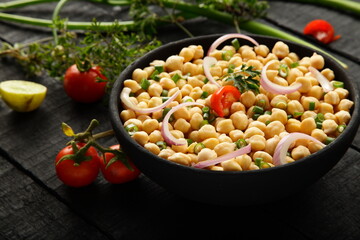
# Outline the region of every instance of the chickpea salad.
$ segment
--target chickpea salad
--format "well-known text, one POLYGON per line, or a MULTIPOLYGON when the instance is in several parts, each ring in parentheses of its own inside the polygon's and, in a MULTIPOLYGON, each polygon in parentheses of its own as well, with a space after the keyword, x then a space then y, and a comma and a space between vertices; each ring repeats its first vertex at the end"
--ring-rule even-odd
POLYGON ((163 60, 155 60, 143 69, 135 69, 132 74, 132 79, 126 79, 120 96, 123 107, 120 116, 126 130, 133 139, 153 154, 173 162, 191 167, 220 171, 242 171, 268 168, 296 161, 318 151, 338 137, 345 129, 351 118, 351 109, 355 103, 348 98, 349 93, 341 79, 336 79, 333 69, 325 68, 325 59, 317 53, 301 58, 282 41, 278 41, 270 48, 243 34, 227 34, 216 40, 206 53, 201 45, 191 45, 182 49, 177 55, 173 55, 163 60), (249 44, 240 46, 239 38, 248 40, 249 44), (231 39, 231 44, 218 48, 222 43, 231 39))

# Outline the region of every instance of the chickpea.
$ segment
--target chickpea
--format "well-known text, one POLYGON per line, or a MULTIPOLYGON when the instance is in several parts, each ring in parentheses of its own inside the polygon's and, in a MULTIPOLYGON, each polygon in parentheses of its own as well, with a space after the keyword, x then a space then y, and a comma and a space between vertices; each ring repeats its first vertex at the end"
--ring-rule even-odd
POLYGON ((301 121, 300 128, 301 132, 306 134, 311 135, 311 133, 315 128, 316 130, 316 123, 314 118, 310 117, 308 118, 307 118, 301 121))
POLYGON ((235 142, 239 139, 243 139, 244 138, 244 134, 243 131, 239 130, 235 129, 237 130, 234 130, 230 131, 229 136, 233 142, 235 142))
POLYGON ((231 142, 232 143, 228 142, 222 142, 220 143, 214 147, 214 151, 216 152, 217 156, 220 156, 233 152, 236 146, 235 144, 231 142))
POLYGON ((198 154, 198 162, 205 161, 205 160, 209 160, 217 158, 217 155, 215 151, 208 148, 203 148, 198 154))
POLYGON ((224 119, 226 120, 222 120, 217 123, 216 128, 217 132, 221 133, 225 133, 227 134, 231 131, 235 129, 235 128, 231 119, 224 119))
POLYGON ((183 107, 179 109, 173 113, 174 118, 177 119, 181 119, 181 118, 186 120, 186 121, 190 120, 190 114, 189 110, 185 107, 183 107))
POLYGON ((275 136, 266 140, 266 142, 265 146, 264 151, 270 154, 271 155, 273 155, 277 145, 279 142, 280 141, 280 137, 276 135, 275 136))
POLYGON ((123 122, 127 121, 128 120, 136 117, 136 115, 134 111, 129 109, 125 110, 122 110, 120 114, 120 117, 123 122))
POLYGON ((295 82, 297 83, 301 83, 301 85, 302 85, 298 91, 301 93, 308 93, 311 89, 312 85, 311 78, 309 77, 297 77, 295 82))
POLYGON ((256 99, 255 95, 253 91, 247 91, 242 94, 241 93, 240 99, 241 103, 245 105, 244 106, 248 108, 254 105, 256 100, 256 99))
POLYGON ((291 156, 294 160, 298 160, 305 157, 310 155, 311 154, 308 148, 304 146, 300 145, 296 147, 291 151, 291 156))
POLYGON ((179 164, 189 166, 191 162, 191 158, 186 154, 177 152, 167 158, 170 161, 175 162, 179 164))
POLYGON ((339 104, 340 100, 339 95, 338 96, 337 92, 333 91, 330 91, 325 94, 324 99, 325 102, 330 104, 335 105, 339 104))
POLYGON ((174 129, 178 130, 184 133, 190 132, 189 131, 191 128, 190 122, 189 124, 185 119, 181 118, 179 118, 179 120, 178 118, 174 124, 174 129))
POLYGON ((321 74, 325 76, 329 81, 332 81, 335 77, 333 70, 332 70, 328 68, 324 69, 321 71, 321 74))
POLYGON ((272 156, 268 153, 264 151, 258 151, 254 153, 252 157, 253 159, 254 160, 258 158, 262 158, 264 162, 271 163, 273 163, 272 156))
POLYGON ((163 87, 158 83, 152 83, 148 88, 148 90, 147 90, 150 96, 152 97, 157 96, 155 97, 160 97, 163 91, 163 87))
POLYGON ((207 148, 212 149, 216 148, 214 147, 217 146, 220 142, 218 138, 208 138, 203 141, 202 142, 205 146, 207 148))
MULTIPOLYGON (((182 145, 173 145, 172 144, 171 149, 178 153, 186 153, 188 148, 188 145, 186 141, 186 144, 182 145)), ((183 141, 186 140, 182 137, 178 139, 182 139, 183 141)))
POLYGON ((136 141, 141 145, 143 146, 149 141, 149 137, 148 134, 144 131, 137 131, 139 132, 135 132, 132 136, 132 138, 136 141))
POLYGON ((270 52, 269 48, 265 45, 258 45, 260 46, 256 46, 255 45, 254 50, 257 55, 263 56, 261 57, 266 57, 269 53, 270 52))
POLYGON ((263 66, 263 64, 258 60, 255 59, 251 59, 247 61, 246 65, 249 66, 253 66, 255 70, 261 70, 263 66))
POLYGON ((154 143, 161 141, 165 141, 164 140, 160 131, 158 130, 154 130, 154 131, 150 133, 149 138, 149 142, 154 143))
POLYGON ((271 116, 270 121, 274 121, 277 120, 281 122, 281 123, 285 125, 287 122, 288 121, 288 117, 286 111, 282 110, 283 109, 274 108, 273 107, 271 116))
POLYGON ((216 131, 215 127, 209 124, 205 124, 207 125, 202 126, 199 131, 199 139, 201 139, 201 141, 207 139, 207 138, 218 137, 218 133, 216 131))
POLYGON ((190 94, 188 95, 191 97, 195 100, 199 99, 201 96, 203 92, 201 88, 199 87, 194 87, 190 94))
POLYGON ((243 63, 242 58, 239 56, 233 56, 229 61, 229 65, 232 65, 236 67, 240 67, 243 63))
POLYGON ((318 109, 319 105, 319 100, 317 98, 309 96, 310 97, 303 96, 301 99, 301 103, 303 106, 305 111, 306 110, 313 110, 311 111, 318 109))
POLYGON ((198 74, 199 74, 199 69, 197 65, 190 62, 187 62, 183 65, 182 70, 183 74, 190 74, 190 76, 194 76, 198 74))
POLYGON ((201 45, 190 45, 189 48, 191 48, 195 49, 194 55, 193 58, 194 60, 203 58, 204 54, 204 51, 201 45))
POLYGON ((181 88, 181 92, 182 96, 189 96, 193 89, 193 88, 190 84, 186 84, 181 88))
POLYGON ((132 74, 132 79, 139 83, 140 83, 142 79, 147 79, 148 77, 148 73, 145 71, 139 68, 138 68, 134 70, 132 74))
POLYGON ((247 139, 247 141, 250 145, 251 143, 251 146, 252 150, 257 151, 264 150, 266 145, 266 140, 264 136, 258 135, 254 135, 247 139))
POLYGON ((310 65, 315 68, 319 70, 323 68, 325 63, 324 58, 322 56, 315 53, 310 57, 310 65))
POLYGON ((140 130, 141 132, 143 125, 143 124, 141 120, 133 118, 132 118, 128 120, 124 123, 124 125, 125 127, 130 124, 133 124, 137 126, 138 130, 140 130))
POLYGON ((333 120, 327 119, 325 120, 324 120, 322 124, 322 128, 325 134, 330 135, 328 134, 332 134, 337 130, 338 124, 333 120))
POLYGON ((343 124, 348 124, 349 120, 350 122, 351 117, 350 113, 348 111, 340 110, 339 112, 335 113, 336 119, 337 117, 337 122, 342 125, 343 124))
POLYGON ((195 52, 195 48, 185 47, 187 48, 184 48, 180 51, 179 56, 183 57, 185 63, 190 61, 194 58, 195 52))
POLYGON ((285 127, 280 121, 276 120, 277 121, 270 122, 267 126, 265 131, 265 135, 266 139, 274 137, 276 135, 281 135, 279 134, 285 131, 285 127))
POLYGON ((266 114, 262 114, 264 115, 260 115, 257 119, 257 121, 259 121, 266 124, 266 123, 270 122, 271 116, 272 115, 266 114))
POLYGON ((314 111, 305 111, 301 116, 301 121, 309 117, 316 118, 317 113, 314 111))
POLYGON ((301 71, 297 68, 291 68, 289 71, 287 78, 287 80, 289 83, 290 84, 294 82, 295 82, 297 77, 303 77, 304 75, 302 71, 301 71))
POLYGON ((349 91, 347 89, 341 88, 336 88, 334 91, 338 93, 339 97, 341 100, 347 98, 349 94, 349 91))
POLYGON ((321 113, 325 114, 328 113, 334 113, 334 110, 332 105, 328 103, 325 102, 321 102, 319 105, 318 112, 321 113))
POLYGON ((274 46, 272 50, 272 53, 276 55, 277 57, 281 59, 286 57, 287 55, 288 57, 289 52, 289 48, 284 42, 280 41, 278 41, 274 46))
POLYGON ((304 108, 302 104, 299 101, 295 100, 291 100, 288 102, 287 111, 288 113, 294 116, 295 115, 297 114, 295 113, 302 113, 304 112, 304 108))
POLYGON ((256 53, 251 49, 244 49, 246 50, 242 51, 241 56, 244 62, 246 62, 250 60, 251 59, 256 59, 256 53))
POLYGON ((162 98, 158 97, 152 97, 148 102, 147 106, 150 108, 152 108, 158 106, 162 104, 162 98))
POLYGON ((171 148, 165 148, 167 149, 162 149, 158 155, 158 156, 162 158, 167 159, 174 154, 175 154, 175 150, 174 152, 171 148))
POLYGON ((233 159, 229 159, 231 160, 228 160, 221 162, 221 165, 224 171, 242 171, 242 169, 239 163, 233 159))
POLYGON ((240 112, 236 112, 231 115, 230 118, 232 121, 235 128, 241 130, 245 130, 247 128, 249 120, 248 119, 247 115, 245 113, 238 111, 240 112))
POLYGON ((231 106, 230 110, 230 114, 234 114, 235 112, 242 111, 244 114, 245 110, 245 106, 240 102, 234 102, 231 106))
POLYGON ((319 100, 322 99, 323 95, 324 95, 324 91, 323 91, 322 87, 318 86, 312 86, 310 90, 307 94, 308 94, 308 96, 314 97, 319 100))
POLYGON ((266 124, 260 121, 256 120, 257 121, 250 122, 248 126, 248 128, 255 127, 256 127, 262 131, 264 132, 266 128, 266 124))
POLYGON ((143 129, 147 134, 151 134, 154 131, 159 128, 159 122, 155 119, 146 119, 143 123, 143 129))
POLYGON ((158 155, 160 152, 160 148, 154 143, 148 142, 150 143, 147 143, 143 146, 152 153, 156 155, 158 155))
POLYGON ((250 170, 250 166, 252 162, 252 160, 250 156, 246 154, 244 154, 235 158, 235 161, 241 166, 242 170, 250 170))
POLYGON ((327 135, 323 130, 319 129, 315 129, 311 132, 311 136, 323 143, 326 141, 327 137, 327 135))
POLYGON ((348 111, 348 113, 354 104, 354 102, 348 99, 342 99, 339 103, 337 107, 338 112, 339 111, 342 110, 347 111, 348 111))
POLYGON ((288 99, 286 96, 282 95, 276 95, 275 97, 271 99, 270 104, 272 107, 277 108, 286 109, 287 105, 288 99))
POLYGON ((301 126, 301 122, 299 120, 295 119, 291 118, 293 119, 289 119, 285 127, 287 132, 291 133, 294 132, 300 132, 301 126))
POLYGON ((182 70, 183 65, 184 61, 184 57, 180 56, 173 55, 173 56, 168 57, 164 65, 167 72, 170 72, 178 70, 182 70))
POLYGON ((258 135, 263 136, 265 135, 264 132, 259 129, 260 128, 254 127, 249 127, 251 128, 247 128, 244 133, 244 138, 247 139, 254 135, 258 135))
POLYGON ((161 78, 159 84, 160 82, 161 87, 164 89, 169 90, 176 87, 176 85, 174 81, 170 78, 164 77, 165 78, 161 78))

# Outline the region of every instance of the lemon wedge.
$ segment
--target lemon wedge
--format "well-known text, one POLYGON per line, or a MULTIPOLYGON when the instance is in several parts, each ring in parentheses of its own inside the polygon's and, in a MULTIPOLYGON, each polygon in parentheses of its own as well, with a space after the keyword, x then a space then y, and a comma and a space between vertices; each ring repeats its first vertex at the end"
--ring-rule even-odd
POLYGON ((8 80, 6 81, 0 82, 0 96, 9 107, 16 111, 21 112, 27 112, 32 111, 36 109, 40 106, 44 99, 46 95, 47 89, 46 87, 40 84, 34 82, 22 80, 8 80))

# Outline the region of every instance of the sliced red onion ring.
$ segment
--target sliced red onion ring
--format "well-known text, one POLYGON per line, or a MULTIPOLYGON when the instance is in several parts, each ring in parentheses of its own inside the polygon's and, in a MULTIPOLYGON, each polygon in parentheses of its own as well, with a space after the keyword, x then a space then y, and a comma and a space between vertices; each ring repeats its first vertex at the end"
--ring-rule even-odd
POLYGON ((203 60, 203 65, 204 73, 206 77, 209 81, 210 82, 218 86, 219 87, 221 87, 221 85, 217 83, 211 74, 210 70, 211 66, 217 63, 217 62, 216 58, 208 56, 206 56, 203 60))
POLYGON ((248 145, 237 150, 233 152, 226 154, 214 159, 202 161, 197 163, 193 165, 193 167, 198 168, 203 168, 211 166, 236 157, 251 152, 251 144, 248 144, 248 145))
POLYGON ((282 86, 274 83, 269 80, 266 74, 266 73, 268 66, 275 62, 277 60, 271 60, 262 68, 261 75, 260 83, 261 85, 266 91, 277 94, 289 94, 294 92, 300 89, 302 85, 301 83, 294 83, 293 85, 289 86, 282 86))
POLYGON ((195 105, 204 107, 204 105, 199 103, 193 102, 184 102, 172 108, 165 116, 162 122, 161 131, 162 136, 166 142, 170 145, 175 145, 177 146, 186 144, 187 141, 184 139, 178 139, 173 136, 170 132, 168 125, 169 123, 169 119, 172 114, 179 109, 183 107, 195 105))
POLYGON ((315 68, 311 66, 308 67, 308 68, 310 72, 314 75, 317 80, 321 85, 324 91, 324 92, 328 92, 333 90, 334 88, 333 86, 328 79, 324 76, 315 68))
POLYGON ((315 138, 303 133, 294 132, 282 138, 278 144, 274 152, 273 159, 273 163, 278 166, 278 165, 282 165, 287 163, 286 158, 287 153, 290 146, 293 142, 299 139, 307 139, 319 144, 323 147, 326 145, 316 139, 315 138))
POLYGON ((181 90, 179 90, 173 95, 163 103, 161 105, 151 108, 141 108, 134 104, 133 103, 130 99, 130 98, 129 94, 131 93, 131 89, 127 87, 124 87, 120 95, 121 100, 123 104, 132 110, 139 113, 145 114, 155 112, 160 110, 167 106, 170 103, 179 95, 180 91, 181 90))
POLYGON ((236 38, 240 38, 245 39, 253 43, 254 45, 259 46, 259 43, 254 39, 246 35, 237 33, 233 33, 231 34, 227 34, 220 37, 218 39, 213 42, 208 51, 207 54, 208 55, 217 48, 220 44, 229 39, 236 38))

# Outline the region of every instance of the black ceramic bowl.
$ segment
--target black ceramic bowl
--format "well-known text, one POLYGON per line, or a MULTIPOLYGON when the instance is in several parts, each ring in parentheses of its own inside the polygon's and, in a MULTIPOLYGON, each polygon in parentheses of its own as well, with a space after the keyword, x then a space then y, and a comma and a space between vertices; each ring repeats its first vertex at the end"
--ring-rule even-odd
MULTIPOLYGON (((111 122, 117 138, 123 149, 133 160, 136 165, 145 175, 158 184, 168 190, 185 198, 205 203, 227 205, 248 205, 264 203, 279 199, 299 191, 303 189, 316 181, 329 171, 342 157, 348 149, 356 134, 359 123, 359 87, 351 81, 344 69, 331 59, 324 55, 326 66, 334 70, 336 79, 345 82, 345 86, 350 92, 350 99, 355 102, 352 112, 352 119, 344 132, 332 143, 316 153, 295 162, 271 168, 257 170, 237 172, 220 172, 183 166, 161 158, 151 153, 132 139, 124 129, 123 124, 119 117, 121 106, 119 95, 123 87, 123 81, 130 78, 134 69, 147 67, 150 62, 157 59, 164 60, 171 55, 179 53, 182 48, 191 45, 202 45, 206 53, 212 42, 222 35, 210 35, 186 39, 167 44, 143 56, 125 69, 115 83, 112 90, 110 100, 110 112, 111 122)), ((301 57, 313 55, 314 50, 288 41, 281 40, 287 43, 291 50, 301 57)), ((280 39, 256 35, 250 35, 261 44, 267 45, 270 49, 280 39)), ((249 42, 239 39, 241 44, 249 44, 249 42)))

